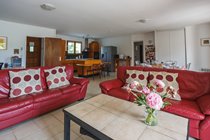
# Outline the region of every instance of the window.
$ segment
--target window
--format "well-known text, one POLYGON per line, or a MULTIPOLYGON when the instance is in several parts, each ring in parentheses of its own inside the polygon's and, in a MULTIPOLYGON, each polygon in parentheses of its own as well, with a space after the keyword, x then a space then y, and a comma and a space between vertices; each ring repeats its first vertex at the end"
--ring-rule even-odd
POLYGON ((81 54, 82 52, 82 43, 81 42, 73 41, 68 41, 67 44, 67 53, 70 54, 81 54))

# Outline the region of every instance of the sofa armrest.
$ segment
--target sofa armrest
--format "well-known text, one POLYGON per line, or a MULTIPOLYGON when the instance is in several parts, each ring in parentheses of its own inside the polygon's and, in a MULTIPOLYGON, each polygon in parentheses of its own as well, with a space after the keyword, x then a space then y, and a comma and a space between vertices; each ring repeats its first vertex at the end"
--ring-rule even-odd
POLYGON ((89 79, 85 78, 73 77, 69 80, 71 84, 76 84, 81 85, 80 93, 79 94, 81 95, 81 99, 84 99, 86 95, 87 91, 87 88, 89 83, 89 79))
POLYGON ((210 99, 210 94, 206 94, 206 95, 199 97, 196 101, 200 108, 203 113, 203 114, 208 115, 210 115, 210 103, 209 105, 210 99))
POLYGON ((83 84, 88 84, 89 83, 89 79, 85 78, 73 77, 69 80, 70 82, 70 83, 74 84, 85 85, 83 84))
POLYGON ((210 130, 210 116, 206 116, 206 118, 201 122, 200 127, 200 139, 203 140, 209 140, 210 136, 210 132, 209 134, 210 130))
POLYGON ((100 86, 102 93, 108 94, 107 93, 108 91, 112 89, 122 87, 124 84, 121 80, 117 79, 112 79, 114 80, 110 80, 102 82, 98 85, 100 86))

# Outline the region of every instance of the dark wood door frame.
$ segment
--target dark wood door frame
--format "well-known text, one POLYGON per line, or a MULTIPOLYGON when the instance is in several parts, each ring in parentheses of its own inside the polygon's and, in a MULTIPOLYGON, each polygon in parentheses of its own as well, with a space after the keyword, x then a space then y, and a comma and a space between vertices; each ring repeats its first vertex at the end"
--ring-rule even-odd
POLYGON ((144 59, 144 52, 143 41, 135 41, 137 42, 133 42, 134 48, 133 46, 134 56, 133 62, 134 60, 134 65, 136 65, 135 61, 139 61, 139 63, 143 63, 144 59))

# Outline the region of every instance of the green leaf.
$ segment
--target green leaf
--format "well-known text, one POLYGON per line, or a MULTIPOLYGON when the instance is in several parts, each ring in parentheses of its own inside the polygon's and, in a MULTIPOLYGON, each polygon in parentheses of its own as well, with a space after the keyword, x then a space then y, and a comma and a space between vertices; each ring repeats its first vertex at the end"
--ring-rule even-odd
POLYGON ((166 93, 162 95, 161 96, 162 100, 163 99, 167 97, 167 93, 166 93))
POLYGON ((163 107, 161 108, 167 107, 165 106, 171 105, 171 103, 167 101, 163 103, 163 107))

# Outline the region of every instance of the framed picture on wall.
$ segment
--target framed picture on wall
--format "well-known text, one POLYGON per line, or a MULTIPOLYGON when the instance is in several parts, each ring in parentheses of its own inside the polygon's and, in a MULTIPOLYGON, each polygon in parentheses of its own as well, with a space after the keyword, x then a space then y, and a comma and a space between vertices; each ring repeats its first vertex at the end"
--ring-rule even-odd
POLYGON ((0 36, 0 50, 6 50, 7 48, 7 37, 3 36, 0 36))
POLYGON ((210 38, 202 38, 201 41, 201 46, 210 46, 210 38))

